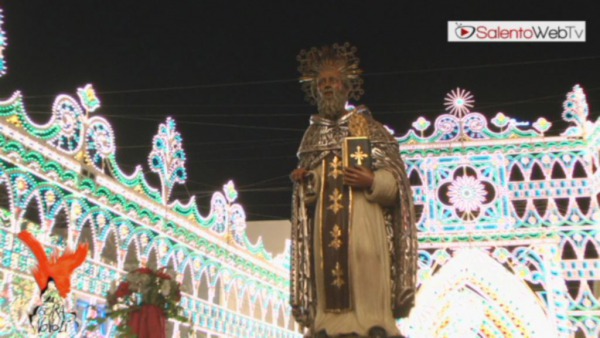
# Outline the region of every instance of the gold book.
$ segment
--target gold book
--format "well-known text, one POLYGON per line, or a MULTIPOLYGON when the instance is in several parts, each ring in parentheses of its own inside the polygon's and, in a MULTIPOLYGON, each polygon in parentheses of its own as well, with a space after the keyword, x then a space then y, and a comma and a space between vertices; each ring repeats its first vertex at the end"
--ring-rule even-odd
POLYGON ((345 137, 342 148, 343 159, 343 163, 344 167, 354 166, 356 167, 360 166, 372 169, 371 149, 371 145, 369 137, 345 137))

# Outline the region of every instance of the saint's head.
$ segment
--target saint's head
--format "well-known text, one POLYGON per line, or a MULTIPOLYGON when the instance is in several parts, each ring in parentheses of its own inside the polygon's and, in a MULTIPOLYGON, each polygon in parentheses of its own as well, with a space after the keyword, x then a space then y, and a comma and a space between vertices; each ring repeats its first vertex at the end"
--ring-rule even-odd
POLYGON ((362 80, 359 76, 361 71, 358 67, 359 59, 355 56, 356 48, 347 44, 341 45, 326 46, 319 49, 313 47, 308 51, 302 50, 297 58, 300 63, 299 70, 302 74, 300 81, 306 94, 306 99, 312 103, 316 103, 320 114, 332 119, 336 119, 346 113, 345 106, 348 99, 358 100, 362 94, 362 80))

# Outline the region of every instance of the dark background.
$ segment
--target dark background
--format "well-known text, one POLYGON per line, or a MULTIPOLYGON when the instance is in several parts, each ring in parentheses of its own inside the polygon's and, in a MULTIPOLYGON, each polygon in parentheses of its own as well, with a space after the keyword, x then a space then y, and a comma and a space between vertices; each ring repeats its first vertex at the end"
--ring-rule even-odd
MULTIPOLYGON (((174 189, 173 196, 186 202, 190 195, 197 195, 199 208, 205 213, 209 207, 210 195, 230 179, 235 181, 249 220, 288 218, 291 189, 288 174, 296 165, 295 152, 314 108, 305 102, 298 83, 296 56, 301 49, 347 41, 357 46, 365 81, 365 93, 360 103, 368 105, 377 119, 395 130, 397 136, 404 135, 417 117, 423 115, 431 119, 443 112, 445 94, 456 87, 468 89, 475 95, 475 109, 490 118, 500 111, 519 120, 532 121, 542 116, 555 123, 549 134, 558 134, 565 129, 560 117, 565 94, 578 82, 586 91, 592 119, 597 119, 600 100, 600 47, 597 8, 589 2, 539 1, 526 3, 485 1, 412 4, 405 1, 191 1, 53 1, 13 0, 0 2, 4 12, 4 29, 9 40, 4 53, 9 72, 0 81, 0 97, 7 98, 15 90, 22 90, 28 113, 39 123, 48 121, 54 97, 61 93, 76 95, 76 88, 92 82, 103 105, 95 114, 105 116, 115 129, 118 161, 128 174, 138 163, 148 169, 147 160, 153 136, 167 116, 175 117, 187 156, 188 181, 174 189), (587 43, 447 43, 447 20, 520 20, 587 21, 587 43)), ((148 173, 149 180, 156 183, 156 174, 148 173)))

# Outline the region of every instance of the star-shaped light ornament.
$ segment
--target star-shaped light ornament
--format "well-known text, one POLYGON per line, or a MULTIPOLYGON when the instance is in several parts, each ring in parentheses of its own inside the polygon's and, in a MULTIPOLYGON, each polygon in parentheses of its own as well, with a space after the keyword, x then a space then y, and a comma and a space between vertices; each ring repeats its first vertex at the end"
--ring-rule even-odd
POLYGON ((474 98, 472 94, 468 90, 457 88, 449 92, 446 96, 444 105, 446 106, 445 110, 451 114, 460 118, 464 116, 470 112, 470 108, 473 108, 474 98))

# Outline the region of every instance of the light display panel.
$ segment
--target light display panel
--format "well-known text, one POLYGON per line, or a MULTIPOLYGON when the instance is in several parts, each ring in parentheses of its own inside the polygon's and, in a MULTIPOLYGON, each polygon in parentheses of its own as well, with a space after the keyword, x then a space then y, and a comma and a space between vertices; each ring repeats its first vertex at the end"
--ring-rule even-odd
POLYGON ((439 115, 433 124, 422 117, 412 124, 414 129, 398 139, 404 156, 413 189, 420 233, 419 289, 415 307, 408 319, 399 322, 403 331, 411 337, 596 337, 600 335, 599 269, 600 221, 598 167, 599 123, 588 121, 588 107, 583 89, 577 85, 566 96, 562 118, 571 124, 560 136, 545 136, 552 124, 541 117, 530 126, 499 112, 489 122, 482 113, 469 111, 475 103, 470 92, 458 88, 446 96, 446 109, 450 114, 439 115))
MULTIPOLYGON (((20 92, 0 103, 0 193, 7 197, 5 205, 0 206, 0 243, 3 247, 0 270, 0 336, 32 335, 27 313, 39 293, 29 272, 36 261, 15 235, 26 228, 48 247, 61 251, 68 246, 83 242, 91 242, 91 256, 73 277, 73 289, 69 301, 78 316, 78 335, 86 334, 86 327, 106 313, 104 296, 113 281, 119 280, 127 269, 142 265, 153 267, 166 266, 175 272, 184 292, 182 303, 190 323, 169 322, 169 333, 177 337, 191 334, 254 337, 299 337, 288 306, 288 278, 286 253, 274 259, 264 248, 261 242, 251 243, 245 233, 245 212, 237 202, 237 193, 233 181, 225 184, 222 191, 213 193, 209 215, 201 215, 193 198, 187 202, 168 200, 174 184, 185 182, 186 175, 181 137, 175 129, 175 121, 169 118, 159 126, 148 161, 150 169, 159 175, 162 184, 158 189, 149 185, 140 166, 131 173, 125 173, 116 162, 114 133, 108 121, 99 116, 89 116, 101 105, 90 84, 77 90, 78 98, 62 94, 55 99, 48 123, 39 125, 28 119, 20 92)), ((114 323, 103 324, 96 336, 114 336, 114 323)))

